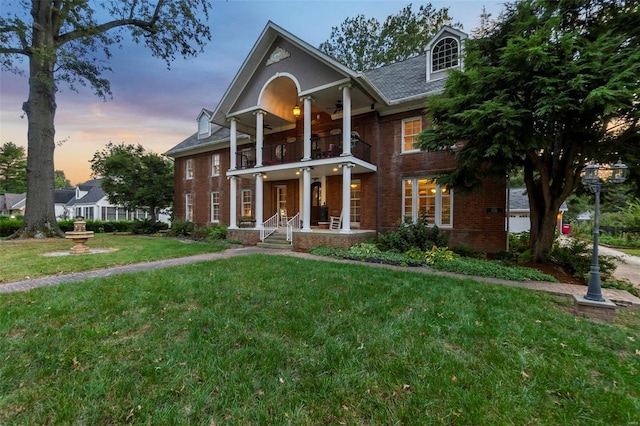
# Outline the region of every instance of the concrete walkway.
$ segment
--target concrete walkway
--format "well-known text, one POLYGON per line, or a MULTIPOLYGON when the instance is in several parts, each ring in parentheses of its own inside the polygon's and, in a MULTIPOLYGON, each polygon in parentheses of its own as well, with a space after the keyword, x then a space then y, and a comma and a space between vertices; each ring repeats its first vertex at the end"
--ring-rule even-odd
MULTIPOLYGON (((43 277, 36 279, 0 284, 0 293, 6 293, 26 291, 36 288, 105 277, 125 273, 131 273, 200 262, 254 254, 262 254, 286 256, 330 262, 359 264, 373 267, 420 273, 427 275, 435 275, 474 280, 546 292, 563 296, 582 295, 586 294, 587 287, 579 285, 544 282, 522 282, 483 277, 478 277, 430 270, 426 268, 413 268, 336 259, 326 257, 316 256, 306 253, 249 247, 242 248, 230 249, 223 252, 204 254, 187 257, 163 260, 69 274, 43 277)), ((625 291, 613 289, 602 289, 604 297, 620 306, 626 306, 636 309, 640 309, 640 299, 625 291)), ((640 284, 640 275, 637 282, 640 284)))

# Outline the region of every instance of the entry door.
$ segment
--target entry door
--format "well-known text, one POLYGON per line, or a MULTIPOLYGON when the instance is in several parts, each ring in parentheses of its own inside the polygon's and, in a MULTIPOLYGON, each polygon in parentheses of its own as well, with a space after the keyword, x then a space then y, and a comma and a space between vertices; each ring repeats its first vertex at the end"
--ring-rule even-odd
POLYGON ((287 189, 286 185, 277 185, 276 188, 276 203, 277 211, 279 215, 281 221, 288 216, 287 209, 287 189))
POLYGON ((319 221, 326 220, 328 219, 321 217, 322 213, 322 209, 321 202, 322 198, 321 193, 321 187, 322 185, 320 181, 311 183, 311 226, 317 226, 319 221))

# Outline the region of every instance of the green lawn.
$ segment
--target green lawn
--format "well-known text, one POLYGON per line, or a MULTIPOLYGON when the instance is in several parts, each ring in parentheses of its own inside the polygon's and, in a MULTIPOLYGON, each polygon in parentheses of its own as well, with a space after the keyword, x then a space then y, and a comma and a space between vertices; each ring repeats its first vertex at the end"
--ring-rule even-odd
POLYGON ((579 424, 626 425, 640 422, 640 313, 620 308, 615 325, 601 324, 573 316, 569 300, 526 290, 457 279, 354 265, 262 255, 254 255, 45 288, 0 296, 0 424, 323 424, 579 424))
POLYGON ((74 244, 68 239, 19 240, 0 241, 0 284, 24 279, 103 268, 169 258, 174 258, 224 250, 226 246, 203 243, 185 242, 175 239, 160 237, 104 234, 95 234, 94 238, 90 239, 87 244, 91 248, 106 248, 115 250, 107 253, 58 257, 41 256, 46 253, 61 251, 68 251, 74 244))
POLYGON ((640 257, 640 247, 639 249, 627 248, 618 249, 627 254, 640 257))

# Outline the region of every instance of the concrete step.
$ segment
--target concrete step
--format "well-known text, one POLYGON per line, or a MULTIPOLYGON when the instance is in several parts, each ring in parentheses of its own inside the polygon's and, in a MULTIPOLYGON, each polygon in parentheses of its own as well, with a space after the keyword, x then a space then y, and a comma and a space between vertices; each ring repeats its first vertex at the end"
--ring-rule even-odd
POLYGON ((292 244, 286 239, 286 232, 282 232, 278 230, 265 239, 264 242, 258 243, 257 246, 261 248, 281 249, 286 250, 292 250, 293 248, 292 244))
POLYGON ((272 249, 289 250, 293 250, 293 245, 288 242, 285 243, 287 244, 266 242, 266 239, 265 242, 263 242, 257 243, 257 247, 261 248, 272 249))

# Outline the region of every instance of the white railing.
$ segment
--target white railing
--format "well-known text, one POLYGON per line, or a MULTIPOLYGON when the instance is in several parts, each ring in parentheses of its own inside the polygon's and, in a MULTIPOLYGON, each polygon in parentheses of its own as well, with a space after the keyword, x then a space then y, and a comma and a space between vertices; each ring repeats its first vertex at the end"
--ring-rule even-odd
POLYGON ((276 231, 278 227, 279 216, 277 212, 275 214, 265 221, 264 221, 260 230, 260 240, 263 241, 270 235, 276 231))
POLYGON ((300 215, 298 212, 297 214, 287 221, 287 241, 292 242, 293 232, 299 230, 301 227, 300 219, 300 215))

